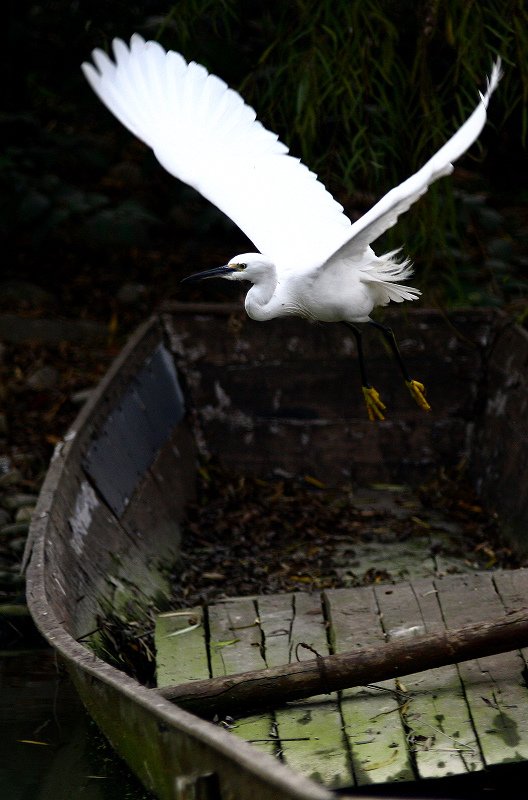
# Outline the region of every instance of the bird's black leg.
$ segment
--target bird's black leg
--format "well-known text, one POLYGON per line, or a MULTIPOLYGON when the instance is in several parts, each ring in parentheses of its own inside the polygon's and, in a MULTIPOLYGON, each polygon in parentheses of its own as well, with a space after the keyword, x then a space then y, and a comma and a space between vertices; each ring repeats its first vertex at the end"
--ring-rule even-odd
POLYGON ((349 322, 344 321, 345 325, 352 330, 356 339, 360 372, 363 392, 370 421, 374 421, 376 417, 381 420, 384 420, 383 412, 386 408, 380 399, 379 394, 370 384, 367 378, 365 362, 362 339, 362 330, 355 325, 349 322))
POLYGON ((404 378, 406 384, 412 396, 420 407, 424 410, 430 411, 430 406, 425 398, 425 390, 424 385, 412 379, 411 378, 400 352, 393 332, 391 328, 371 319, 369 323, 381 331, 397 361, 404 378))

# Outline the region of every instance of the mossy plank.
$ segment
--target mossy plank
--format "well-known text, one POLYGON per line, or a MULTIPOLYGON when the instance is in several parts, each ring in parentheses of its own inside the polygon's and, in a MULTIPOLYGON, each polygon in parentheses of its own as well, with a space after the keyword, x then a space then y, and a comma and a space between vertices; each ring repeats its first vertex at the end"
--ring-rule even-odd
MULTIPOLYGON (((523 609, 528 609, 528 569, 517 569, 511 570, 499 571, 493 574, 493 580, 502 602, 508 612, 519 611, 523 609)), ((528 648, 523 648, 522 652, 526 662, 528 659, 528 648)))
MULTIPOLYGON (((254 600, 250 598, 235 598, 208 607, 208 618, 210 638, 210 662, 213 677, 262 668, 266 667, 261 648, 261 633, 257 617, 257 610, 254 600)), ((234 734, 252 743, 257 747, 271 753, 277 749, 277 741, 274 735, 274 719, 270 712, 240 718, 231 729, 234 734)))
MULTIPOLYGON (((289 704, 273 712, 237 719, 232 732, 271 753, 280 750, 286 763, 296 770, 331 787, 380 783, 444 776, 480 770, 487 765, 528 759, 528 721, 525 716, 528 694, 522 675, 526 660, 516 651, 405 676, 402 689, 409 701, 403 713, 405 723, 411 731, 416 773, 412 765, 399 707, 405 699, 390 692, 360 686, 335 694, 289 704)), ((349 651, 404 636, 417 636, 503 616, 505 612, 522 609, 528 596, 528 570, 448 576, 441 579, 418 579, 393 585, 326 590, 323 595, 306 593, 229 599, 209 607, 211 673, 215 676, 280 665, 315 655, 299 644, 304 643, 320 654, 349 651)), ((209 677, 201 608, 159 615, 156 631, 159 686, 209 677)), ((391 690, 397 688, 397 681, 386 681, 376 686, 391 690)))
MULTIPOLYGON (((275 711, 277 731, 284 760, 294 769, 331 787, 353 784, 353 778, 346 740, 342 728, 343 724, 336 693, 312 700, 292 703, 275 711)), ((313 658, 314 654, 305 648, 297 647, 300 643, 307 644, 322 655, 328 655, 329 650, 320 594, 298 594, 288 596, 258 599, 259 615, 264 635, 267 666, 276 666, 296 660, 298 652, 299 659, 313 658)))
MULTIPOLYGON (((523 677, 524 661, 519 651, 513 651, 458 664, 458 670, 464 684, 464 688, 485 763, 489 766, 497 764, 528 759, 528 717, 526 713, 528 702, 528 691, 523 677)), ((505 607, 494 585, 492 573, 476 573, 471 575, 449 576, 435 582, 444 618, 449 628, 457 627, 472 622, 484 621, 504 616, 505 607)))
POLYGON ((216 604, 208 607, 208 616, 210 636, 210 650, 211 668, 213 676, 226 675, 249 670, 264 668, 265 664, 261 651, 261 635, 257 617, 257 612, 254 600, 250 598, 238 598, 216 604))
MULTIPOLYGON (((449 665, 438 669, 433 669, 405 676, 400 684, 409 698, 404 715, 418 773, 421 778, 437 778, 482 769, 483 765, 460 679, 455 665, 449 665)), ((377 586, 375 590, 385 629, 390 641, 444 630, 444 623, 438 602, 436 589, 431 578, 408 583, 403 583, 392 586, 377 586)))
MULTIPOLYGON (((353 769, 357 784, 362 785, 414 779, 404 730, 399 712, 399 702, 393 691, 397 687, 394 679, 375 684, 380 688, 357 687, 343 691, 341 695, 341 710, 351 753, 353 769)), ((330 628, 333 651, 337 653, 350 652, 358 648, 383 643, 385 638, 381 624, 376 600, 372 586, 359 588, 326 590, 324 594, 330 628)))
POLYGON ((291 630, 295 613, 293 601, 294 594, 279 594, 259 597, 257 601, 258 613, 264 644, 264 658, 268 667, 290 663, 291 649, 291 630))
POLYGON ((157 685, 160 687, 209 678, 209 674, 203 617, 203 609, 198 607, 179 611, 160 614, 157 618, 155 628, 156 668, 157 685))

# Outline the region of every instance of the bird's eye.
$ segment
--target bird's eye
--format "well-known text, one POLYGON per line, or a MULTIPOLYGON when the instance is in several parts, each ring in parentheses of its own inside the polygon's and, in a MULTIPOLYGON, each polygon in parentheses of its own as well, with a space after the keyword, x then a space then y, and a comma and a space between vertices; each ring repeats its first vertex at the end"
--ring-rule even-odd
POLYGON ((246 269, 247 265, 248 264, 242 263, 237 265, 240 270, 242 270, 246 269))

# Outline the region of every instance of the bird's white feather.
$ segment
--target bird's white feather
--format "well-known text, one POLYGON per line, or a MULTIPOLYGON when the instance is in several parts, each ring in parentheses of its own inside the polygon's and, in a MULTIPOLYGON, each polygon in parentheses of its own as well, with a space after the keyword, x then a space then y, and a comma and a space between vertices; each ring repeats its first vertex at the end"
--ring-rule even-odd
MULTIPOLYGON (((494 64, 485 95, 467 121, 419 171, 384 196, 353 225, 314 173, 288 153, 288 148, 257 121, 255 111, 221 80, 193 61, 188 64, 181 55, 134 34, 129 47, 119 39, 113 41, 114 62, 102 50, 93 50, 94 65, 83 63, 83 71, 96 93, 121 122, 153 149, 160 163, 173 175, 188 183, 230 217, 274 266, 281 289, 257 315, 263 318, 282 314, 295 307, 295 299, 283 301, 298 277, 313 281, 333 274, 336 266, 341 282, 346 281, 345 275, 355 271, 363 286, 370 286, 370 306, 415 299, 420 291, 399 284, 412 273, 407 261, 399 264, 393 252, 378 258, 369 246, 424 194, 433 181, 453 171, 452 163, 472 145, 485 125, 488 102, 501 77, 500 59, 494 64)), ((357 319, 369 318, 363 300, 357 319)), ((349 320, 354 318, 353 298, 349 297, 349 320)), ((331 315, 326 308, 312 314, 331 315)), ((250 303, 255 307, 255 285, 250 303)), ((344 289, 336 286, 336 299, 344 289)))
POLYGON ((369 245, 396 223, 399 216, 410 208, 428 189, 431 184, 439 178, 453 171, 453 162, 466 152, 479 136, 486 121, 486 112, 490 97, 496 88, 501 76, 501 62, 498 58, 492 69, 485 95, 481 95, 481 102, 462 126, 419 171, 384 195, 370 210, 353 224, 345 236, 344 243, 331 257, 329 261, 336 259, 348 259, 352 262, 361 262, 369 245))
POLYGON ((233 220, 260 251, 269 256, 279 268, 299 268, 308 263, 321 263, 339 246, 351 225, 342 208, 313 173, 297 159, 289 156, 287 147, 257 121, 255 111, 221 80, 194 62, 187 64, 179 54, 165 51, 157 42, 145 42, 139 35, 133 35, 129 49, 120 39, 113 42, 114 62, 100 50, 93 51, 94 68, 89 62, 82 65, 85 75, 99 97, 125 126, 152 148, 160 163, 172 174, 192 186, 233 220))

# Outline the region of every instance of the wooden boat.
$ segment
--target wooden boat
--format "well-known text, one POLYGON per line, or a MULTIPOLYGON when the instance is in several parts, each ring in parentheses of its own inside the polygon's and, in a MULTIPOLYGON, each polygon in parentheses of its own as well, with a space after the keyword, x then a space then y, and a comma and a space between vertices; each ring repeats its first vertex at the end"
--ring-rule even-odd
MULTIPOLYGON (((185 711, 108 664, 93 652, 88 635, 107 611, 153 603, 166 590, 166 565, 177 559, 185 502, 193 496, 198 451, 214 453, 226 467, 265 477, 274 472, 307 474, 324 481, 415 483, 438 468, 465 459, 477 489, 502 517, 504 528, 519 549, 526 549, 525 521, 528 513, 526 470, 528 336, 500 314, 469 310, 444 316, 434 311, 410 311, 393 324, 413 373, 426 384, 433 409, 429 415, 414 407, 384 349, 374 337, 369 346, 369 365, 388 408, 387 420, 373 425, 365 417, 351 342, 336 326, 312 325, 302 320, 277 320, 267 325, 250 322, 239 305, 181 304, 168 307, 145 323, 131 339, 55 451, 30 531, 27 583, 28 601, 37 626, 67 665, 83 701, 102 731, 147 787, 164 800, 198 797, 246 800, 328 800, 335 795, 328 787, 299 773, 222 728, 185 711)), ((513 607, 520 598, 526 575, 511 593, 513 607)))

